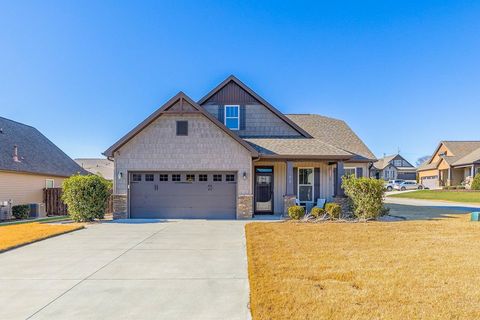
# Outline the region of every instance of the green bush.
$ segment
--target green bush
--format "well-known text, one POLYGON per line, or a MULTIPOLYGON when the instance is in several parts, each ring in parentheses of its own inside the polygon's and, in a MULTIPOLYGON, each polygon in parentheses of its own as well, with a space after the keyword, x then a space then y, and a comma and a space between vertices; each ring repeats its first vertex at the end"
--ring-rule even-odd
POLYGON ((289 208, 288 209, 288 213, 291 219, 295 220, 299 220, 301 218, 305 215, 305 209, 301 206, 293 206, 289 208))
POLYGON ((313 217, 318 218, 324 215, 325 213, 325 209, 318 207, 313 207, 310 212, 310 213, 313 217))
POLYGON ((463 190, 466 189, 465 186, 457 186, 458 191, 459 190, 463 190))
POLYGON ((12 215, 17 219, 25 219, 29 218, 30 210, 30 206, 28 205, 16 205, 12 207, 12 215))
POLYGON ((103 218, 105 213, 107 202, 110 195, 111 185, 112 183, 101 177, 96 175, 88 175, 84 176, 76 175, 64 180, 62 187, 63 187, 63 191, 62 200, 67 204, 69 214, 73 220, 78 222, 89 221, 103 218))
POLYGON ((384 206, 383 202, 384 196, 384 185, 382 181, 372 178, 361 177, 361 178, 350 177, 342 177, 342 187, 345 191, 345 194, 350 198, 354 215, 360 219, 375 219, 381 216, 384 211, 384 206))
POLYGON ((476 174, 471 185, 471 189, 474 190, 480 190, 480 173, 479 173, 477 174, 476 174))
POLYGON ((325 212, 330 216, 328 217, 333 218, 337 219, 341 217, 342 210, 340 205, 336 203, 327 203, 325 206, 325 212))

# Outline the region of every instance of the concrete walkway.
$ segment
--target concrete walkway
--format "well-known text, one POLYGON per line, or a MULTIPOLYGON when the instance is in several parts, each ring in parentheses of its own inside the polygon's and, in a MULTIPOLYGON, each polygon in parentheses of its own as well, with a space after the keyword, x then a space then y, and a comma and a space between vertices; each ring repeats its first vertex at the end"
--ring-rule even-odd
POLYGON ((0 319, 221 319, 249 319, 248 301, 249 295, 244 229, 244 221, 225 221, 185 220, 164 222, 144 221, 137 223, 106 223, 89 226, 85 229, 50 239, 0 254, 0 319))

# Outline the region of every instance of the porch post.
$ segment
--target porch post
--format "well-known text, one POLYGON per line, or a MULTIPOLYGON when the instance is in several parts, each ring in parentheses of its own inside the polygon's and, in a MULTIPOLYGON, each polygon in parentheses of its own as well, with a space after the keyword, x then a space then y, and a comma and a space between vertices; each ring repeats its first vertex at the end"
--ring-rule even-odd
POLYGON ((287 161, 286 164, 286 195, 292 195, 294 194, 293 177, 293 162, 291 161, 287 161))
POLYGON ((475 175, 475 166, 476 165, 472 164, 471 171, 471 177, 474 177, 475 175))
POLYGON ((284 216, 288 216, 288 209, 293 206, 295 205, 295 201, 296 197, 294 193, 294 177, 293 162, 291 161, 286 161, 286 193, 283 197, 283 214, 284 216))
POLYGON ((451 186, 451 167, 449 167, 448 170, 448 175, 447 186, 451 186))
POLYGON ((344 162, 342 161, 338 161, 337 164, 337 168, 336 172, 337 174, 335 178, 337 182, 336 185, 335 195, 338 197, 342 197, 345 196, 344 191, 341 187, 342 181, 342 177, 344 174, 344 162))

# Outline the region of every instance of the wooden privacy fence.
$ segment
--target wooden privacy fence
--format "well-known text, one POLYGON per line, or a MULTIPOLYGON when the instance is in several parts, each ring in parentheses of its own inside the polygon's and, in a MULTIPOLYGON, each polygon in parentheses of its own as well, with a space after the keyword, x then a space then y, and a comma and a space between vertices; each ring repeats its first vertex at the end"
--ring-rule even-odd
MULTIPOLYGON (((62 188, 47 188, 43 191, 46 214, 50 216, 61 215, 68 215, 68 210, 67 205, 63 202, 61 198, 62 194, 62 188)), ((107 202, 106 212, 104 213, 109 214, 113 213, 113 195, 110 196, 107 202)))

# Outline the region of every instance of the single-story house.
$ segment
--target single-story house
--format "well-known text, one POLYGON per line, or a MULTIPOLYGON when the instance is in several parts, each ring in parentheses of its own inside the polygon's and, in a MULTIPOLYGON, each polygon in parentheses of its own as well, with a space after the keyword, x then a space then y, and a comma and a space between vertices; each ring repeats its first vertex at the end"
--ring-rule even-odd
MULTIPOLYGON (((40 210, 44 210, 43 199, 43 188, 60 187, 65 178, 78 173, 87 174, 83 169, 54 144, 35 128, 15 121, 0 117, 0 206, 4 207, 23 204, 37 204, 40 210)), ((2 210, 1 219, 9 218, 4 215, 7 210, 2 210)))
POLYGON ((375 177, 376 179, 391 180, 395 179, 412 180, 416 180, 416 168, 409 162, 399 154, 394 155, 386 156, 373 163, 370 173, 372 177, 375 177))
POLYGON ((423 185, 432 189, 439 188, 443 186, 454 186, 459 185, 480 172, 480 141, 441 141, 435 150, 431 158, 417 169, 419 180, 423 185))
POLYGON ((230 76, 202 98, 196 102, 181 91, 104 152, 105 156, 114 161, 114 218, 201 218, 236 219, 251 218, 253 214, 283 214, 297 200, 304 205, 312 204, 319 198, 331 200, 336 196, 342 196, 341 177, 345 174, 368 177, 370 165, 376 158, 369 149, 344 121, 313 114, 284 114, 235 77, 230 76))
POLYGON ((114 170, 114 166, 113 161, 105 158, 77 158, 73 160, 85 170, 89 172, 100 176, 108 180, 113 181, 114 170))

